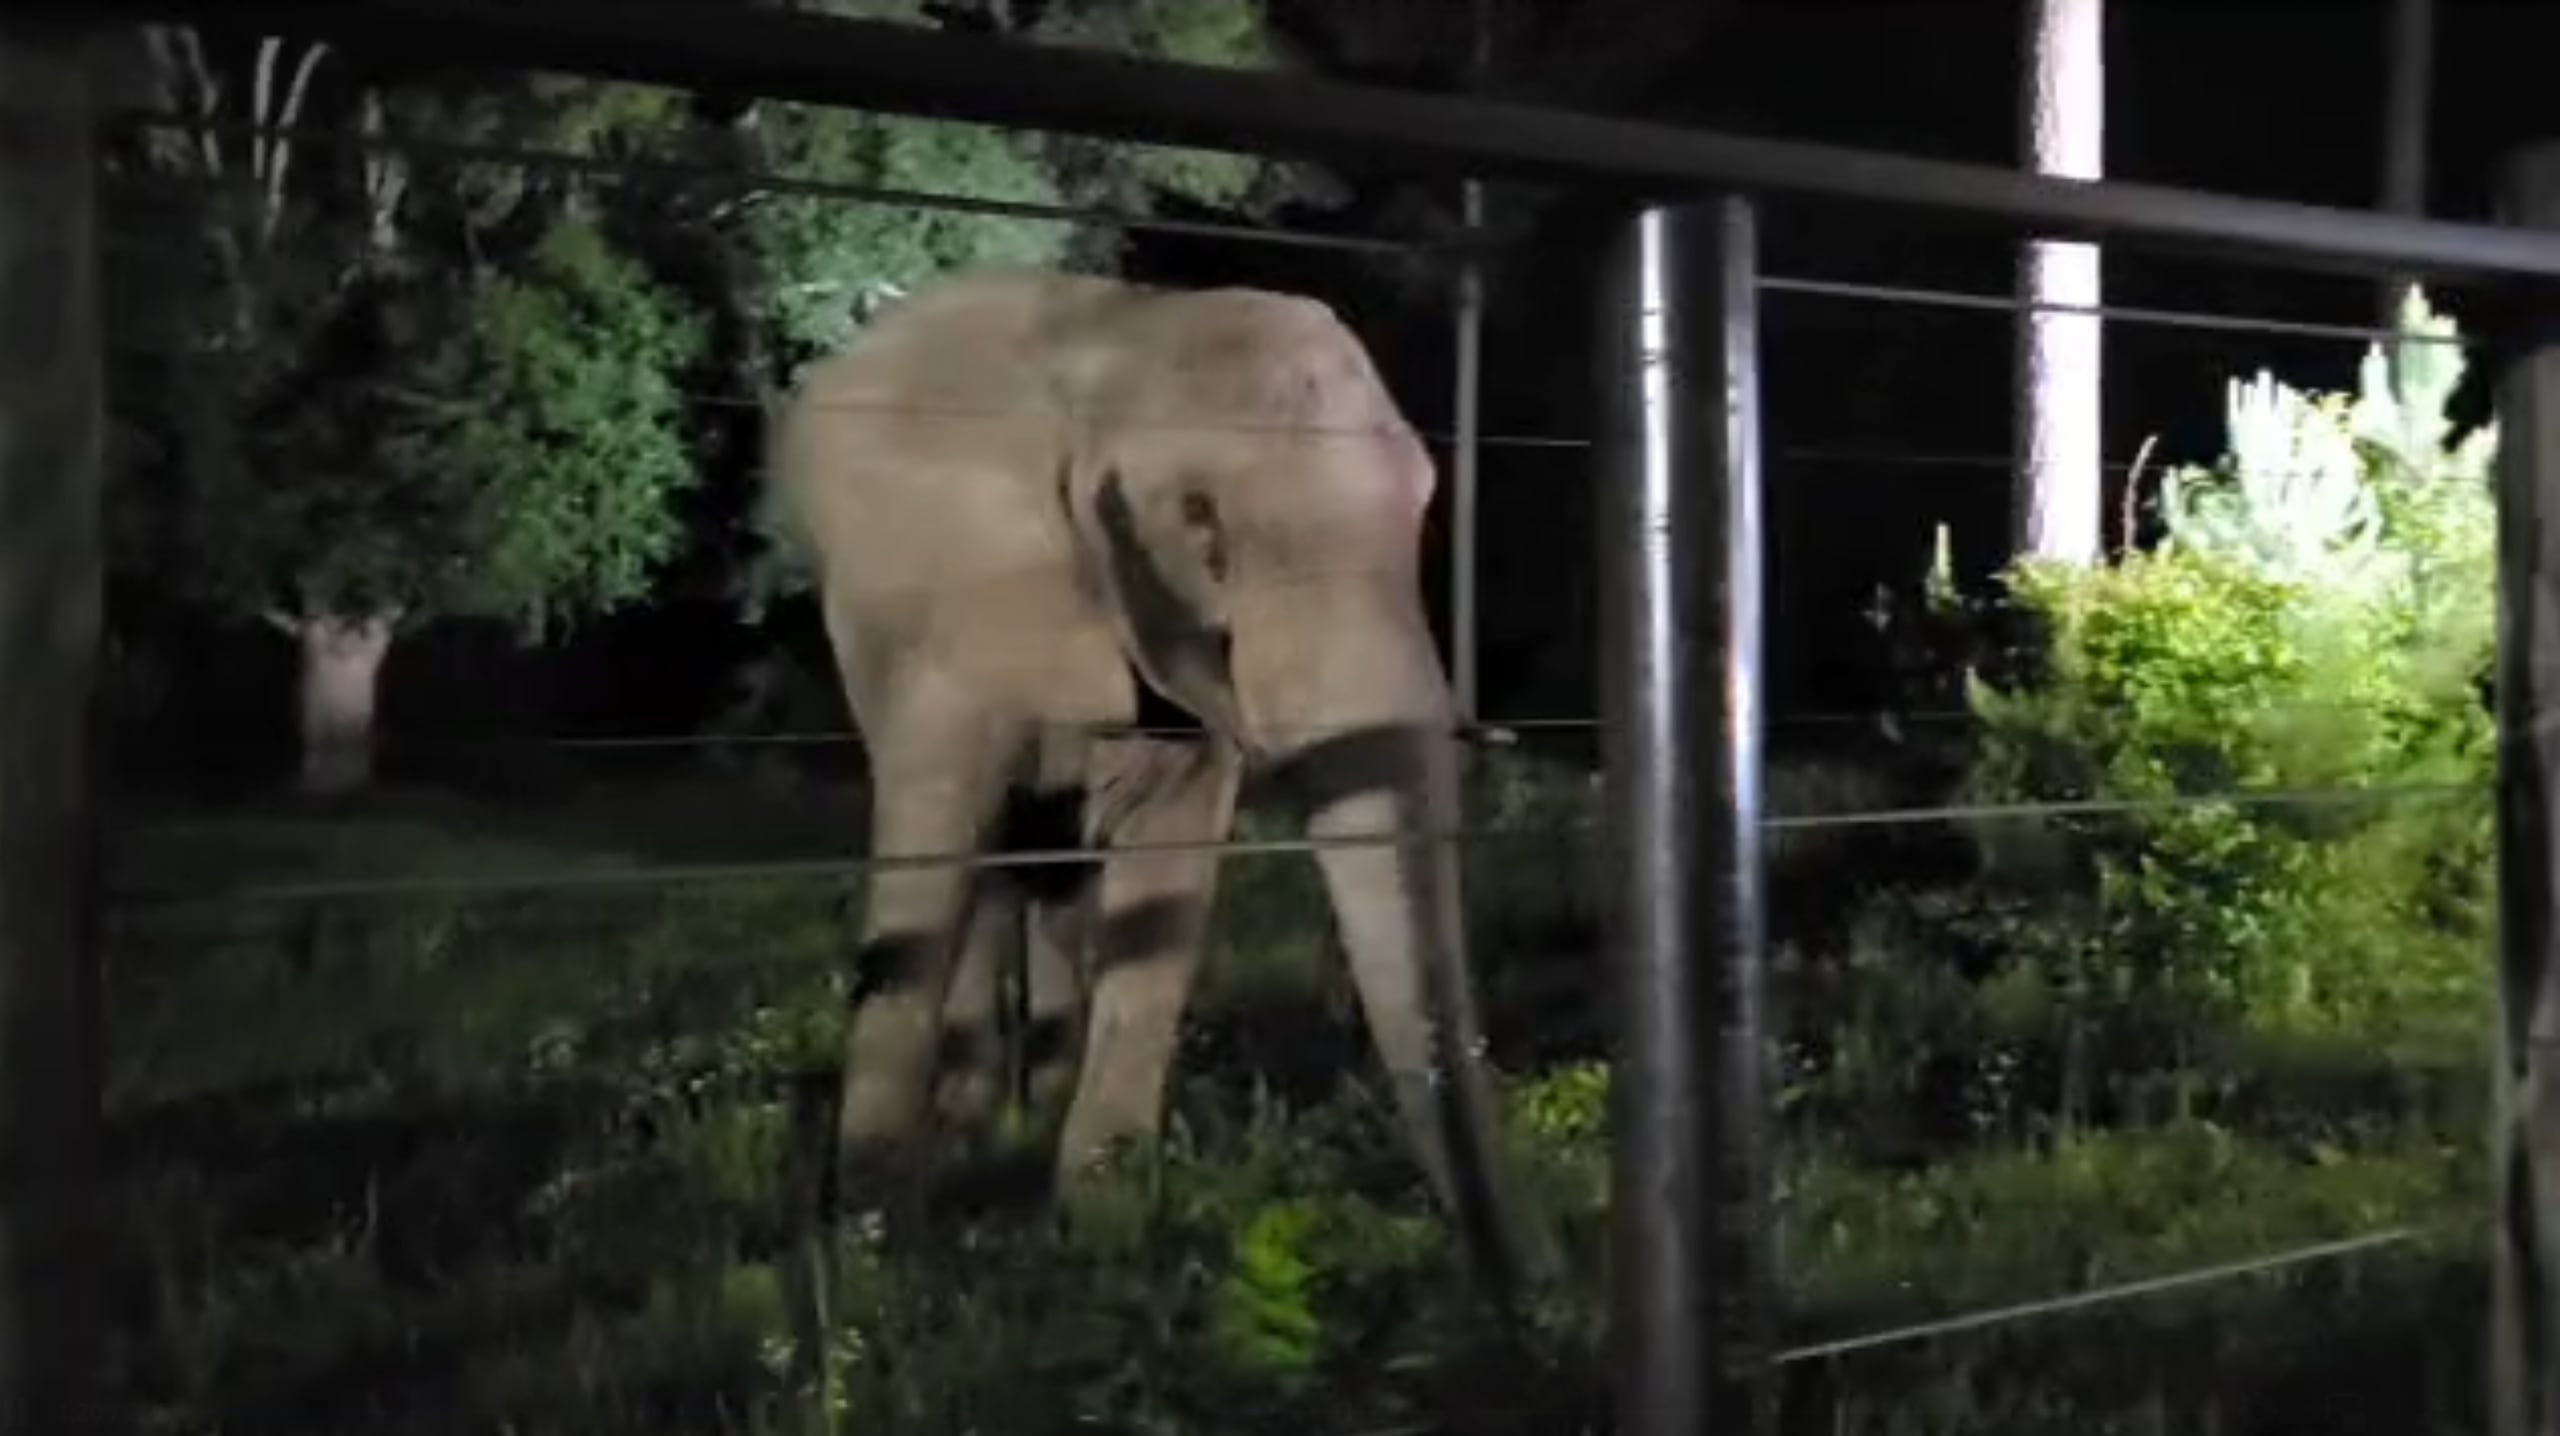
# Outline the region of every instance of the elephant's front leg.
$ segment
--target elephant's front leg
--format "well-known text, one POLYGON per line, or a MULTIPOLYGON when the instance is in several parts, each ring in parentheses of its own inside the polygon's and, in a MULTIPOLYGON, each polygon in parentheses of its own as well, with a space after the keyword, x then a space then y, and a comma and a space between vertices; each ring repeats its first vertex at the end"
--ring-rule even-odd
POLYGON ((938 1072, 944 1010, 978 882, 977 858, 987 845, 1019 746, 999 724, 961 714, 918 712, 890 725, 874 740, 874 859, 860 945, 836 1131, 839 1205, 862 1211, 906 1186, 938 1072))
POLYGON ((1070 1188, 1122 1141, 1152 1137, 1159 1129, 1182 1016, 1203 956, 1223 841, 1232 827, 1241 770, 1240 755, 1223 741, 1132 738, 1097 747, 1095 770, 1098 838, 1106 848, 1092 942, 1092 978, 1081 1072, 1060 1139, 1059 1181, 1070 1188))

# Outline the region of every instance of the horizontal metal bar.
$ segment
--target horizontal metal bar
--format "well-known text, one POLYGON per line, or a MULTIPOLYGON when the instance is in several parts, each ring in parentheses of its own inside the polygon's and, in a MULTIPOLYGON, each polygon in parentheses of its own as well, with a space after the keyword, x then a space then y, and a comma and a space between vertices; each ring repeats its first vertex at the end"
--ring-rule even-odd
POLYGON ((853 183, 656 157, 616 158, 574 152, 441 141, 406 135, 368 135, 306 126, 277 126, 145 112, 119 112, 109 120, 142 128, 285 140, 305 145, 619 179, 641 177, 724 184, 746 189, 874 205, 1078 224, 1092 227, 1222 238, 1273 245, 1388 254, 1422 253, 1448 247, 1376 237, 1211 221, 1164 218, 1096 208, 994 199, 853 183))
POLYGON ((920 27, 760 7, 725 11, 710 24, 698 6, 654 0, 205 0, 31 0, 60 12, 147 18, 327 38, 402 56, 449 57, 657 85, 1221 150, 1490 178, 1575 181, 1657 201, 1733 192, 1880 206, 1991 225, 2014 236, 2125 243, 2359 274, 2549 282, 2560 278, 2560 235, 2111 181, 2083 181, 2004 168, 1706 131, 1500 102, 951 34, 920 27))
POLYGON ((2103 1287, 2059 1297, 2023 1302, 1851 1337, 1816 1342, 1783 1350, 1774 1359, 1781 1364, 1794 1364, 2048 1316, 2070 1313, 2151 1295, 2267 1273, 2405 1243, 2419 1235, 2414 1229, 2400 1228, 2312 1245, 2266 1256, 2229 1262, 2103 1287))

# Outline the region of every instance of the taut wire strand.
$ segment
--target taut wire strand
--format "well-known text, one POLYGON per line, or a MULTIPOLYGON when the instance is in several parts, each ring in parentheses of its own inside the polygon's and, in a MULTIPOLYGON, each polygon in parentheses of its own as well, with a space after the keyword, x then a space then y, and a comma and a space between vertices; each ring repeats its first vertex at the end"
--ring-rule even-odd
MULTIPOLYGON (((1460 229, 1444 240, 1406 240, 1215 221, 1170 219, 1095 208, 995 199, 828 180, 665 157, 619 158, 586 153, 397 136, 353 134, 307 126, 284 126, 127 109, 110 120, 134 127, 276 139, 465 163, 543 169, 608 178, 652 176, 888 206, 946 210, 1140 231, 1154 231, 1359 252, 1440 257, 1491 244, 1488 232, 1460 229)), ((2075 314, 2134 324, 2365 342, 2442 344, 2468 348, 2481 342, 2470 336, 2404 333, 2382 324, 2348 324, 2136 306, 2022 301, 2011 295, 1764 273, 1756 282, 1763 292, 2014 313, 2075 314)))
MULTIPOLYGON (((1989 472, 2015 472, 2018 462, 2014 457, 1983 452, 1948 452, 1883 448, 1866 449, 1819 445, 1776 447, 1770 457, 1779 463, 1851 466, 1978 469, 1989 472)), ((821 399, 812 402, 818 409, 990 421, 1014 418, 1034 411, 1029 406, 939 405, 821 399)), ((1122 420, 1126 427, 1158 432, 1208 432, 1356 436, 1368 431, 1324 425, 1248 425, 1222 421, 1122 420)), ((1526 433, 1487 433, 1474 440, 1482 448, 1588 452, 1598 445, 1588 436, 1526 433)), ((690 405, 747 410, 766 409, 768 401, 750 396, 713 391, 678 390, 675 397, 690 405)), ((169 346, 116 345, 117 353, 140 357, 201 357, 201 352, 169 346)), ((1444 429, 1414 424, 1414 436, 1429 444, 1446 447, 1458 442, 1456 434, 1444 429)), ((2139 467, 2137 460, 2103 460, 2104 470, 2122 474, 2139 467)))
MULTIPOLYGON (((413 896, 434 893, 492 893, 707 882, 847 878, 875 871, 958 865, 981 869, 1050 867, 1089 863, 1115 857, 1215 852, 1229 857, 1311 853, 1331 849, 1472 844, 1516 837, 1562 835, 1592 825, 1563 823, 1532 830, 1515 828, 1460 830, 1445 834, 1410 832, 1318 838, 1235 839, 1126 845, 1107 849, 1075 847, 712 864, 665 864, 504 874, 458 873, 385 878, 327 879, 204 890, 136 886, 107 892, 109 902, 173 905, 207 902, 225 905, 413 896)), ((1841 828, 2111 815, 2217 806, 2278 807, 2402 801, 2483 794, 2479 785, 2443 784, 2229 792, 2148 798, 2063 800, 1902 808, 1771 817, 1763 824, 1770 831, 1802 832, 1841 828)))
POLYGON ((2151 307, 2038 301, 2030 304, 2005 295, 1814 278, 1767 276, 1759 286, 1766 292, 1910 305, 2013 313, 2028 312, 2074 315, 2161 327, 2359 342, 2429 344, 2461 348, 2478 346, 2482 341, 2471 336, 2405 332, 2378 325, 2356 325, 2151 307))
MULTIPOLYGON (((713 732, 615 735, 532 734, 446 739, 385 735, 385 743, 412 748, 528 748, 601 751, 760 746, 819 746, 861 743, 860 729, 846 728, 726 734, 713 732)), ((1971 725, 1982 722, 1980 715, 1962 708, 1903 711, 1879 708, 1772 713, 1763 723, 1769 731, 1971 725)), ((1463 741, 1505 743, 1515 733, 1596 731, 1603 721, 1593 715, 1487 717, 1455 730, 1463 741)), ((1113 724, 1097 730, 1099 736, 1175 738, 1198 737, 1199 727, 1113 724)), ((2367 711, 2369 704, 2342 700, 2287 704, 2277 712, 2332 714, 2367 711)))
POLYGON ((1836 1356, 2118 1303, 2126 1300, 2255 1275, 2366 1252, 2414 1240, 2419 1233, 2410 1228, 2396 1228, 2260 1256, 2106 1286, 2062 1296, 2017 1303, 1855 1336, 1810 1343, 1780 1351, 1773 1360, 1783 1365, 1836 1356))
POLYGON ((109 119, 133 127, 297 142, 469 164, 516 167, 610 178, 655 177, 875 205, 972 213, 1145 232, 1183 234, 1279 245, 1389 254, 1429 254, 1446 247, 1425 242, 1215 221, 1167 218, 1096 208, 988 198, 830 180, 661 157, 619 158, 576 152, 434 140, 411 136, 369 136, 304 126, 282 126, 126 110, 109 119))

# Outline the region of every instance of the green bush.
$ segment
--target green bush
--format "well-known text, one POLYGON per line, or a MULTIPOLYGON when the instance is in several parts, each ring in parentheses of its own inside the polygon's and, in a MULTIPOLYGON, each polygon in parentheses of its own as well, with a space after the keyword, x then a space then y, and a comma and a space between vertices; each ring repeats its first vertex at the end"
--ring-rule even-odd
MULTIPOLYGON (((1960 657, 1976 733, 1954 791, 1976 859, 1956 883, 1891 885, 1866 901, 1804 989, 1797 1023, 1816 1051, 1800 1108, 1815 1127, 1854 1127, 1907 1147, 2225 1109, 2295 1128, 2306 1116, 2271 1094, 2288 1088, 2348 1126, 2377 1089, 2432 1092, 2476 1063, 2490 989, 2493 731, 2480 691, 2493 655, 2491 430, 2458 435, 2445 415, 2463 370, 2457 347, 2422 344, 2395 386, 2380 350, 2368 355, 2356 394, 2307 396, 2264 375, 2230 386, 2228 451, 2218 463, 2168 474, 2158 497, 2163 539, 2093 568, 2028 562, 2005 573, 1992 600, 1963 599, 1939 573, 1894 637, 1913 651, 1960 657), (2361 1051, 2368 1077, 2341 1081, 2338 1054, 2361 1051)), ((2425 337, 2454 333, 2419 300, 2403 324, 2425 337)))

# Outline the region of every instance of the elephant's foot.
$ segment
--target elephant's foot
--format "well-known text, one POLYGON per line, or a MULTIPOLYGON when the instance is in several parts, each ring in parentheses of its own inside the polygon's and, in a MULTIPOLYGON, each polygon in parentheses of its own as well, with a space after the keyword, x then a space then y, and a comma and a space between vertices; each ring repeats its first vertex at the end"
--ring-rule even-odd
POLYGON ((937 1084, 934 1107, 937 1127, 971 1145, 981 1144, 988 1134, 999 1130, 1006 1119, 1005 1082, 1001 1068, 991 1062, 972 1062, 945 1073, 937 1084))
POLYGON ((1079 1238, 1108 1246, 1116 1240, 1141 1241, 1147 1229, 1151 1184, 1142 1179, 1137 1168, 1153 1151, 1149 1137, 1129 1136, 1071 1156, 1064 1147, 1051 1170, 1055 1209, 1062 1225, 1079 1238))
POLYGON ((925 1149, 920 1142, 873 1139, 845 1144, 836 1165, 825 1217, 841 1232, 849 1232, 865 1242, 892 1248, 912 1248, 928 1230, 928 1195, 923 1176, 925 1149))
POLYGON ((1161 1085, 1131 1090, 1138 1084, 1112 1083, 1103 1073, 1082 1071, 1061 1125, 1055 1155, 1056 1180, 1061 1191, 1079 1182, 1104 1179, 1141 1153, 1151 1151, 1161 1133, 1161 1085))

